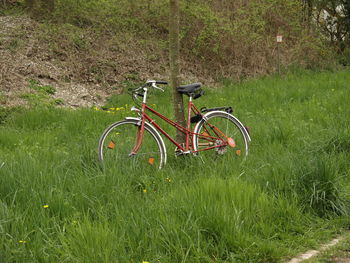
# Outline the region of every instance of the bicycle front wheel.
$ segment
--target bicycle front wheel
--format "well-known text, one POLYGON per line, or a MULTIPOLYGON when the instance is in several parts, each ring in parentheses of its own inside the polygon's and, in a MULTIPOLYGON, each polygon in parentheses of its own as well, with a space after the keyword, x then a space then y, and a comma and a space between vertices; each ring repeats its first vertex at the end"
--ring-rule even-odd
POLYGON ((136 143, 138 131, 140 128, 139 121, 131 119, 129 120, 124 120, 113 124, 106 129, 100 138, 98 149, 99 158, 106 166, 117 166, 121 168, 126 167, 145 167, 145 166, 158 168, 162 168, 166 161, 166 155, 164 143, 160 136, 149 124, 145 124, 144 134, 141 146, 136 153, 132 153, 136 143))
POLYGON ((240 121, 231 114, 221 111, 214 111, 216 112, 211 112, 205 115, 201 121, 195 126, 193 139, 194 151, 204 160, 208 159, 222 161, 220 160, 240 163, 248 154, 248 150, 250 138, 247 131, 240 121))

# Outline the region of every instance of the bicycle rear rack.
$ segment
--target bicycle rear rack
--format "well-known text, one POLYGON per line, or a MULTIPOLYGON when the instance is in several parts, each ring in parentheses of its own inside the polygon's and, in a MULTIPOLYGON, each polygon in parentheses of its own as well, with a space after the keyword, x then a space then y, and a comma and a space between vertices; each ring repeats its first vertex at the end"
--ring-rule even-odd
MULTIPOLYGON (((213 111, 224 111, 228 113, 232 113, 233 111, 232 107, 229 107, 225 106, 227 107, 223 107, 209 108, 203 107, 199 110, 203 113, 205 113, 213 111)), ((196 115, 191 117, 190 121, 192 122, 190 123, 196 123, 202 120, 202 115, 200 114, 196 114, 196 115)))
POLYGON ((209 109, 205 107, 203 107, 199 110, 203 113, 205 113, 213 111, 226 111, 228 113, 232 113, 233 111, 232 107, 224 106, 226 107, 222 107, 210 108, 209 109))

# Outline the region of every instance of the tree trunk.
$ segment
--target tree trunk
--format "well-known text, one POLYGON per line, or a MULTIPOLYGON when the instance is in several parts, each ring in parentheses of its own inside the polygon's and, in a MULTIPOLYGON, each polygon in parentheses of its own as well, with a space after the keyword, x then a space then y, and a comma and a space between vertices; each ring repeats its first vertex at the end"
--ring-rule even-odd
POLYGON ((350 48, 350 1, 346 0, 343 0, 342 2, 344 9, 344 20, 346 32, 345 39, 347 49, 348 48, 350 48))
POLYGON ((313 0, 308 0, 307 13, 307 25, 308 31, 310 31, 312 18, 313 8, 313 0))
MULTIPOLYGON (((171 85, 173 89, 173 102, 175 117, 176 122, 180 125, 184 127, 186 126, 184 115, 184 111, 182 94, 177 92, 176 87, 179 86, 179 74, 180 70, 179 65, 179 15, 180 17, 179 10, 179 0, 170 0, 169 37, 169 47, 171 79, 171 85)), ((176 140, 181 143, 185 143, 185 134, 177 130, 176 135, 176 140)))
POLYGON ((313 0, 302 0, 303 6, 304 11, 303 9, 304 15, 303 13, 304 19, 304 21, 309 32, 311 25, 312 16, 313 10, 313 4, 314 6, 313 0))

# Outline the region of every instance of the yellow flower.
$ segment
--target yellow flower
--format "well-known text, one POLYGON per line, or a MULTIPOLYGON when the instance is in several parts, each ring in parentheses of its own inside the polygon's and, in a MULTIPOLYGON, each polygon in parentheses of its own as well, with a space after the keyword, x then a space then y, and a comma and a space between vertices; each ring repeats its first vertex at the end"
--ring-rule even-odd
POLYGON ((147 189, 144 189, 143 192, 146 193, 147 193, 147 189))
POLYGON ((43 208, 48 208, 50 206, 46 204, 47 205, 43 205, 43 208))
POLYGON ((142 263, 150 263, 147 261, 142 261, 142 263))
POLYGON ((27 243, 27 241, 23 240, 19 240, 19 243, 27 243))

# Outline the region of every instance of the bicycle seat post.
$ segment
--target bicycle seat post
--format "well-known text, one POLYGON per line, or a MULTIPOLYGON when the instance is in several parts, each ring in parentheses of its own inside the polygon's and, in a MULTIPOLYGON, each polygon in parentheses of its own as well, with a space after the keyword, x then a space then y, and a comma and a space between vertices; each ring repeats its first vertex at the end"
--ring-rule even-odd
POLYGON ((192 100, 192 94, 189 94, 188 110, 187 113, 187 123, 186 140, 185 149, 185 153, 189 153, 190 139, 190 132, 189 132, 191 128, 191 121, 190 123, 191 117, 191 112, 193 103, 192 100))

